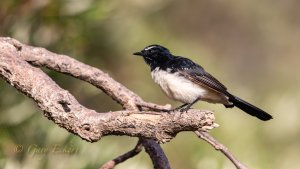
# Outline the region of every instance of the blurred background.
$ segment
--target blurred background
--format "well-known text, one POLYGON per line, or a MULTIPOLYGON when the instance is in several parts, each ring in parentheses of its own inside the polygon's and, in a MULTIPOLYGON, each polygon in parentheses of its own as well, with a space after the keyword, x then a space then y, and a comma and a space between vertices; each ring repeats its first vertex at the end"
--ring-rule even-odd
MULTIPOLYGON (((177 0, 153 1, 133 0, 120 1, 114 0, 0 0, 0 36, 5 37, 12 37, 26 44, 42 47, 54 52, 68 55, 82 62, 101 69, 133 91, 140 95, 144 100, 160 104, 181 105, 168 99, 151 79, 149 69, 140 58, 131 54, 153 43, 166 46, 176 55, 188 57, 204 67, 228 87, 231 92, 265 110, 275 118, 271 121, 263 122, 249 116, 237 109, 226 109, 221 105, 216 105, 199 102, 194 108, 215 110, 216 122, 221 125, 210 133, 228 147, 238 159, 251 168, 260 169, 298 169, 300 165, 300 122, 299 106, 300 94, 299 87, 300 45, 300 1, 295 0, 285 1, 277 1, 201 0, 197 1, 189 0, 183 1, 177 0)), ((0 169, 95 169, 105 162, 135 147, 137 139, 124 136, 108 136, 95 143, 88 143, 60 128, 43 116, 36 104, 0 79, 0 169), (60 153, 46 151, 56 146, 70 150, 60 153)), ((218 169, 228 169, 235 168, 222 154, 214 150, 211 146, 199 139, 191 132, 183 132, 170 142, 162 145, 173 169, 195 169, 199 168, 218 169)), ((112 110, 120 110, 121 107, 96 88, 86 83, 66 75, 43 69, 47 73, 63 88, 69 90, 83 105, 101 112, 112 110)), ((152 165, 147 153, 143 152, 137 156, 117 166, 116 169, 151 169, 152 165)))

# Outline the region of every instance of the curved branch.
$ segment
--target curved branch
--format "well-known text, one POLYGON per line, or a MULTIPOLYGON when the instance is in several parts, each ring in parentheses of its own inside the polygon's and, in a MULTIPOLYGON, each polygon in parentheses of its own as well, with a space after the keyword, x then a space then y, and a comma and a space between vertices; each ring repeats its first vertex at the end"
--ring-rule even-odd
MULTIPOLYGON (((125 135, 137 137, 141 137, 153 139, 159 142, 165 142, 171 140, 179 131, 194 131, 198 129, 214 128, 214 117, 212 112, 199 110, 191 110, 186 113, 177 112, 171 113, 160 113, 152 111, 139 111, 134 108, 127 108, 132 110, 130 110, 102 113, 98 113, 79 104, 77 100, 67 91, 61 88, 41 70, 30 65, 20 57, 26 53, 26 49, 15 44, 11 44, 11 39, 0 39, 1 52, 0 50, 0 76, 17 89, 33 99, 44 112, 44 115, 60 126, 88 141, 92 142, 97 141, 103 136, 110 135, 125 135)), ((126 103, 126 99, 132 96, 137 99, 131 91, 126 95, 128 89, 124 89, 119 83, 114 86, 114 83, 109 83, 112 79, 105 75, 95 73, 94 71, 99 72, 94 67, 89 70, 79 70, 86 71, 94 77, 101 81, 101 85, 114 89, 107 92, 114 97, 122 97, 118 101, 125 105, 134 105, 136 101, 132 100, 126 103)), ((47 52, 42 54, 36 53, 36 57, 42 60, 52 56, 46 56, 47 52)), ((77 68, 67 64, 65 67, 73 71, 77 68)), ((40 51, 41 49, 31 47, 31 51, 40 51)), ((83 77, 82 72, 78 71, 78 76, 83 77)), ((75 62, 74 60, 67 62, 66 57, 64 58, 67 63, 75 62)), ((81 67, 88 67, 81 63, 81 67)), ((58 66, 57 70, 64 69, 58 66)), ((34 55, 30 53, 25 56, 34 55)), ((39 62, 37 60, 31 62, 39 62)))
POLYGON ((213 146, 216 150, 220 150, 225 156, 231 160, 238 169, 248 169, 242 164, 229 152, 225 146, 220 143, 204 131, 211 129, 218 126, 214 122, 214 117, 212 111, 196 110, 190 110, 185 113, 178 112, 168 113, 156 112, 150 110, 170 110, 170 105, 161 106, 143 101, 140 97, 122 85, 100 70, 77 61, 65 55, 61 55, 50 52, 42 48, 33 47, 22 44, 16 40, 9 38, 0 38, 0 76, 17 89, 29 97, 33 99, 48 118, 60 126, 86 140, 91 142, 98 141, 102 136, 111 135, 124 135, 140 137, 140 140, 135 148, 129 152, 107 163, 103 167, 107 166, 112 168, 119 163, 128 159, 139 153, 143 146, 151 158, 155 169, 163 168, 169 169, 169 163, 161 147, 154 140, 162 143, 174 138, 177 133, 181 131, 194 131, 202 139, 206 141, 213 146), (40 69, 33 67, 29 64, 46 67, 53 70, 70 75, 90 83, 103 91, 124 107, 124 111, 100 113, 86 108, 78 103, 78 101, 67 91, 62 89, 40 69))
POLYGON ((142 143, 145 148, 145 150, 149 155, 152 160, 154 168, 155 169, 170 169, 169 163, 167 158, 161 149, 161 147, 157 144, 152 144, 156 142, 155 141, 150 139, 144 139, 143 138, 142 143))
POLYGON ((216 150, 220 151, 235 165, 237 169, 249 169, 246 166, 236 159, 233 155, 228 149, 227 147, 226 147, 214 138, 207 133, 208 132, 202 131, 195 131, 196 135, 200 138, 204 140, 213 146, 216 150))
MULTIPOLYGON (((39 66, 44 66, 56 71, 68 74, 75 77, 88 82, 102 90, 122 105, 125 109, 130 110, 136 110, 140 109, 145 110, 168 110, 171 108, 170 105, 162 106, 151 103, 146 102, 122 85, 115 81, 106 74, 100 70, 81 63, 67 56, 63 55, 59 55, 48 51, 42 48, 38 48, 29 46, 22 44, 16 40, 11 38, 0 38, 2 42, 8 43, 13 46, 18 51, 19 57, 34 65, 39 66)), ((157 146, 156 152, 148 153, 153 160, 152 155, 156 153, 165 156, 165 165, 168 161, 164 153, 159 144, 155 142, 151 142, 151 143, 143 145, 144 147, 157 146)), ((71 111, 68 106, 68 102, 63 100, 59 101, 65 111, 71 111)), ((159 166, 158 162, 161 162, 160 161, 153 161, 154 165, 159 166)), ((74 130, 68 130, 72 132, 74 130)))
POLYGON ((124 154, 119 156, 116 158, 107 162, 99 168, 102 169, 112 169, 118 164, 125 161, 130 158, 138 154, 142 151, 143 146, 144 146, 146 151, 149 155, 152 160, 154 168, 155 169, 170 169, 169 163, 168 160, 159 144, 158 144, 154 141, 150 139, 146 139, 140 138, 135 148, 124 154))
MULTIPOLYGON (((7 38, 2 38, 2 40, 14 46, 18 51, 21 58, 32 64, 36 66, 44 66, 52 70, 67 74, 85 81, 91 84, 100 89, 119 103, 127 110, 136 110, 140 109, 145 110, 169 110, 172 106, 168 105, 163 106, 143 101, 139 96, 129 90, 100 70, 84 64, 80 62, 65 55, 61 55, 50 52, 42 48, 38 48, 29 46, 22 44, 15 39, 7 38)), ((143 145, 145 148, 150 147, 157 147, 156 152, 151 153, 149 152, 149 156, 153 159, 152 155, 156 153, 164 156, 166 161, 165 164, 169 162, 168 161, 160 145, 155 142, 151 142, 151 143, 143 145)), ((158 159, 157 161, 153 161, 154 165, 159 166, 158 162, 160 162, 158 159)))
POLYGON ((118 82, 111 78, 110 76, 99 69, 93 67, 80 62, 68 56, 54 53, 47 50, 43 48, 38 47, 34 47, 23 44, 16 40, 11 38, 1 38, 1 42, 6 42, 14 46, 18 51, 19 56, 26 61, 33 65, 41 67, 46 67, 52 70, 70 75, 77 78, 87 82, 91 84, 100 89, 113 99, 123 106, 126 109, 134 109, 139 107, 149 108, 155 110, 169 110, 172 106, 168 105, 163 106, 150 103, 144 101, 137 95, 118 82))
POLYGON ((142 140, 143 139, 139 139, 139 140, 136 146, 135 147, 135 148, 124 154, 119 156, 116 158, 107 162, 103 165, 102 165, 100 169, 112 169, 118 164, 127 160, 128 159, 133 157, 141 152, 143 147, 142 140))

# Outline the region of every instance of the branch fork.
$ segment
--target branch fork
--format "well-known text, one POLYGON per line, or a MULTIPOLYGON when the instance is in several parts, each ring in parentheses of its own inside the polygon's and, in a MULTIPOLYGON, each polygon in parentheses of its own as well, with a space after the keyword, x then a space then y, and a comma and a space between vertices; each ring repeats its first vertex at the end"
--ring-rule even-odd
POLYGON ((192 109, 184 113, 177 111, 170 113, 157 112, 171 109, 171 105, 159 105, 152 103, 146 102, 136 94, 113 79, 107 74, 98 69, 80 62, 68 56, 54 53, 42 48, 34 47, 23 44, 14 39, 0 37, 0 77, 21 92, 35 101, 39 108, 43 111, 45 116, 61 127, 87 141, 92 142, 100 140, 103 136, 110 135, 125 135, 135 137, 139 137, 139 141, 134 149, 117 158, 103 165, 102 169, 112 168, 116 165, 138 154, 144 147, 152 160, 154 168, 166 169, 170 168, 167 158, 162 149, 158 143, 164 143, 174 138, 178 132, 185 131, 195 131, 200 138, 206 140, 217 149, 226 150, 223 145, 208 141, 200 134, 204 131, 210 130, 218 126, 214 121, 215 120, 213 112, 205 110, 198 110, 192 109), (124 110, 110 112, 100 113, 85 107, 78 102, 75 97, 65 90, 61 88, 46 74, 38 67, 45 67, 52 70, 69 75, 87 82, 100 89, 118 103, 123 106, 124 110))

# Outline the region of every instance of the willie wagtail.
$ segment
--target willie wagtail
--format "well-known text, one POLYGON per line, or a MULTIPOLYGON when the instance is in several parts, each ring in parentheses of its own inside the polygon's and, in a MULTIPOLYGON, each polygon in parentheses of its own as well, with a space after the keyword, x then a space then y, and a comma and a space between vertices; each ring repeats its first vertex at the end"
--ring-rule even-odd
POLYGON ((186 111, 191 108, 191 106, 200 100, 206 101, 212 103, 219 103, 223 104, 227 108, 231 108, 235 106, 239 108, 245 112, 260 119, 264 121, 272 119, 272 116, 255 106, 229 93, 224 85, 211 75, 204 70, 201 66, 195 63, 191 60, 180 56, 176 56, 172 55, 168 49, 162 46, 158 45, 152 45, 145 47, 142 51, 134 53, 134 55, 138 55, 143 57, 145 62, 150 66, 151 70, 151 75, 153 79, 161 88, 167 96, 175 100, 186 103, 175 109, 180 109, 181 112, 186 111))

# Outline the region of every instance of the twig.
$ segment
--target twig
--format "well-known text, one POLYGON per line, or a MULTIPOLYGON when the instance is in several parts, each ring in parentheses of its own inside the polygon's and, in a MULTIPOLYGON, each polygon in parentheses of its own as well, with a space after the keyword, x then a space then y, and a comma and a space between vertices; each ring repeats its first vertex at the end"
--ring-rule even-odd
POLYGON ((140 153, 144 145, 146 151, 149 155, 152 160, 154 168, 155 169, 170 169, 169 163, 167 158, 159 144, 158 144, 154 141, 153 140, 140 138, 135 148, 128 152, 116 158, 105 163, 105 164, 100 167, 100 169, 112 169, 118 164, 125 161, 130 158, 131 158, 140 153))
POLYGON ((249 169, 244 165, 240 162, 240 161, 236 159, 233 155, 228 149, 227 147, 226 147, 210 135, 206 132, 202 131, 195 131, 196 135, 200 138, 204 140, 213 146, 216 150, 220 151, 235 165, 237 169, 249 169))
POLYGON ((107 162, 103 165, 102 165, 100 169, 112 169, 118 164, 127 160, 128 159, 133 157, 141 152, 143 147, 141 139, 140 138, 136 146, 135 147, 135 148, 124 154, 119 156, 116 158, 107 162))

